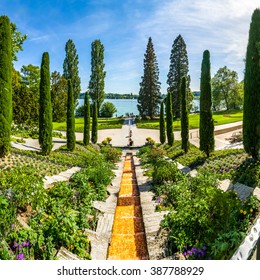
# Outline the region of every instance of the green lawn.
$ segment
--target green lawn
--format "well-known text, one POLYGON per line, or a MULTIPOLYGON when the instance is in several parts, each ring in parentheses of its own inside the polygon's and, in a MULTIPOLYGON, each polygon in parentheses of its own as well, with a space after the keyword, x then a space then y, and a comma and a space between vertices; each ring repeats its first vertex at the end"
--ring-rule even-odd
MULTIPOLYGON (((121 128, 123 123, 123 119, 121 118, 99 118, 98 121, 98 129, 108 129, 121 128)), ((83 132, 84 128, 84 119, 82 118, 75 118, 75 131, 78 132, 83 132)), ((66 122, 59 123, 55 122, 53 122, 53 130, 67 131, 66 130, 66 122)))
MULTIPOLYGON (((214 122, 215 125, 219 125, 224 124, 240 121, 243 119, 243 110, 237 110, 235 111, 225 111, 217 112, 213 114, 214 122)), ((157 120, 142 120, 136 123, 136 124, 138 128, 155 129, 159 129, 159 119, 155 119, 157 120)), ((199 114, 190 114, 189 117, 189 127, 190 129, 194 129, 199 128, 199 114)), ((178 120, 174 120, 173 124, 174 126, 174 130, 176 131, 181 130, 181 123, 180 119, 178 120)))

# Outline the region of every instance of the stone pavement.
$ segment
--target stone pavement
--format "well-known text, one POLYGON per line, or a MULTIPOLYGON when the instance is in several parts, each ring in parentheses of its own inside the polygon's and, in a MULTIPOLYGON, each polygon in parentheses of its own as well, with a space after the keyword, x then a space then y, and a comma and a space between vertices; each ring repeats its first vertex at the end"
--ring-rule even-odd
POLYGON ((75 173, 79 171, 82 168, 78 167, 73 167, 65 171, 59 173, 59 174, 51 176, 45 176, 44 179, 44 188, 46 189, 51 187, 54 183, 62 181, 69 181, 70 177, 75 173))
MULTIPOLYGON (((155 129, 141 129, 136 127, 135 123, 130 119, 125 119, 124 123, 121 129, 110 129, 98 130, 98 143, 101 143, 107 137, 112 137, 111 145, 118 147, 124 147, 128 146, 129 142, 129 136, 130 130, 132 131, 133 147, 140 147, 144 145, 148 136, 155 140, 155 142, 159 143, 159 130, 155 129)), ((215 135, 215 149, 235 148, 239 147, 243 147, 241 143, 231 145, 228 140, 232 135, 236 131, 241 131, 241 129, 237 129, 238 126, 241 126, 242 122, 237 122, 223 125, 215 126, 215 131, 224 131, 229 128, 232 131, 221 134, 215 135), (236 129, 234 131, 231 129, 236 129)), ((25 150, 41 150, 37 139, 29 139, 23 138, 27 143, 22 143, 12 142, 12 147, 25 150)), ((199 146, 198 129, 192 129, 189 131, 190 135, 190 142, 196 146, 199 146)), ((53 138, 53 143, 54 145, 52 151, 58 148, 61 146, 66 144, 66 139, 57 138, 53 138)), ((83 140, 83 133, 76 132, 76 140, 83 140)), ((180 131, 175 131, 174 136, 176 140, 180 140, 181 136, 180 131)), ((65 131, 60 131, 63 136, 67 136, 65 131)))
POLYGON ((91 245, 91 252, 90 252, 92 260, 107 260, 107 252, 111 237, 115 211, 117 203, 117 195, 119 191, 120 185, 123 169, 123 154, 121 158, 116 165, 116 169, 114 170, 115 176, 112 181, 110 186, 108 186, 107 190, 109 194, 108 198, 104 201, 94 201, 93 206, 99 211, 99 215, 96 229, 95 231, 86 229, 85 231, 90 241, 91 245))

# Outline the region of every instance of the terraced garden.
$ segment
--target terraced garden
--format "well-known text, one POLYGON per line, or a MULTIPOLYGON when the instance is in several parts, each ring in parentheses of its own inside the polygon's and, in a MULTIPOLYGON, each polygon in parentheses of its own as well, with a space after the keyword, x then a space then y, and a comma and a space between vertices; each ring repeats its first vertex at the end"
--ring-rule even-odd
POLYGON ((121 155, 121 151, 110 147, 103 147, 99 151, 90 146, 86 148, 78 144, 74 152, 68 152, 65 147, 44 157, 35 152, 12 150, 10 155, 2 159, 0 175, 0 214, 1 218, 0 225, 0 259, 56 259, 61 247, 66 249, 83 259, 91 259, 89 241, 84 230, 89 228, 93 229, 96 225, 98 212, 92 206, 94 200, 104 200, 107 195, 106 189, 114 175, 112 171, 113 165, 121 155), (46 189, 44 187, 44 176, 57 174, 73 166, 80 166, 81 170, 73 175, 68 182, 61 182, 55 183, 46 189))
POLYGON ((181 151, 180 142, 175 141, 174 147, 170 147, 166 145, 148 145, 138 150, 146 174, 152 179, 154 198, 158 203, 157 207, 158 211, 166 210, 170 212, 163 220, 161 225, 168 232, 169 256, 175 257, 179 254, 186 259, 230 259, 246 235, 259 213, 259 201, 255 195, 250 195, 245 199, 241 199, 240 194, 231 190, 223 191, 220 186, 223 179, 229 178, 231 183, 241 182, 251 187, 252 191, 259 186, 258 180, 259 176, 260 162, 248 157, 242 149, 218 151, 214 152, 210 158, 206 158, 194 145, 186 155, 181 151), (187 175, 178 169, 177 162, 192 169, 187 175))

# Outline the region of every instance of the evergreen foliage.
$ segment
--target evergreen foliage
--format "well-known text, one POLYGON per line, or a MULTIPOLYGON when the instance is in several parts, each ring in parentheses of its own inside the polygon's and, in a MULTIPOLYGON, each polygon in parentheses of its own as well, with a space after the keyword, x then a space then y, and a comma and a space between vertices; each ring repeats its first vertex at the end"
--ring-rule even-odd
POLYGON ((137 107, 141 117, 150 116, 148 117, 152 118, 157 115, 159 111, 160 97, 161 93, 160 93, 159 70, 157 60, 154 49, 151 37, 149 37, 146 52, 144 56, 144 73, 141 79, 138 101, 137 107))
POLYGON ((40 75, 40 88, 39 111, 39 142, 43 155, 47 155, 50 154, 52 147, 52 108, 51 104, 50 85, 50 71, 49 66, 50 68, 49 56, 48 52, 44 52, 42 58, 41 68, 40 75))
POLYGON ((75 109, 74 100, 74 95, 72 83, 70 79, 68 81, 68 90, 67 109, 67 148, 69 151, 73 151, 75 148, 76 137, 75 136, 75 124, 74 107, 75 109))
POLYGON ((71 38, 66 42, 65 51, 66 53, 63 65, 63 74, 66 79, 71 79, 74 95, 74 100, 75 106, 77 103, 77 99, 79 98, 81 90, 80 80, 78 67, 79 61, 77 51, 74 43, 71 38))
POLYGON ((173 125, 173 121, 172 104, 172 99, 171 92, 168 92, 166 104, 166 131, 168 143, 171 147, 172 146, 174 142, 173 125))
POLYGON ((4 114, 0 114, 0 157, 4 157, 5 156, 9 153, 10 149, 10 143, 11 131, 10 124, 3 115, 4 114))
POLYGON ((84 128, 83 141, 84 145, 88 145, 90 141, 90 104, 89 97, 88 93, 85 94, 84 105, 84 128))
MULTIPOLYGON (((66 117, 67 103, 68 96, 67 98, 68 90, 68 85, 67 81, 63 75, 56 71, 55 71, 51 73, 51 96, 53 115, 53 121, 56 122, 61 122, 65 121, 66 117)), ((75 105, 75 101, 74 99, 74 103, 75 105)))
POLYGON ((187 153, 189 148, 189 115, 187 107, 187 94, 186 77, 182 77, 181 88, 181 130, 182 148, 183 149, 185 153, 187 153))
POLYGON ((12 49, 11 30, 10 21, 7 16, 1 16, 0 19, 0 157, 4 156, 9 153, 10 147, 10 136, 11 132, 12 112, 12 49))
POLYGON ((100 111, 100 116, 103 117, 109 118, 113 116, 113 114, 117 112, 117 110, 114 104, 110 102, 106 102, 102 104, 100 111))
POLYGON ((215 145, 214 136, 214 122, 212 114, 212 103, 211 84, 210 61, 210 52, 206 49, 203 54, 203 58, 201 68, 201 77, 200 88, 201 92, 200 99, 200 125, 199 129, 200 139, 200 150, 204 151, 208 157, 213 150, 214 152, 214 143, 215 145))
POLYGON ((181 80, 183 76, 187 77, 187 83, 186 81, 187 89, 187 102, 188 112, 192 107, 193 94, 190 89, 190 76, 188 75, 189 69, 188 57, 185 42, 182 36, 178 35, 173 44, 170 57, 170 62, 169 71, 167 77, 167 83, 169 86, 167 91, 172 93, 172 104, 173 116, 180 119, 181 113, 181 94, 180 90, 181 84, 181 80))
POLYGON ((243 142, 245 150, 248 154, 252 155, 253 158, 257 158, 259 155, 260 143, 260 9, 255 9, 252 16, 249 33, 249 37, 246 56, 245 74, 244 85, 244 103, 243 126, 243 142))
POLYGON ((98 135, 98 111, 97 104, 94 100, 93 107, 93 111, 92 124, 92 128, 91 141, 94 145, 95 144, 97 143, 98 135))
POLYGON ((92 100, 92 102, 96 102, 97 106, 98 114, 99 116, 99 112, 102 102, 104 101, 105 95, 104 89, 106 72, 104 70, 105 65, 104 62, 104 47, 100 40, 96 40, 92 42, 91 49, 91 74, 89 84, 89 93, 92 100))
POLYGON ((164 103, 162 100, 160 108, 160 143, 163 144, 165 143, 166 139, 165 125, 164 110, 164 103))

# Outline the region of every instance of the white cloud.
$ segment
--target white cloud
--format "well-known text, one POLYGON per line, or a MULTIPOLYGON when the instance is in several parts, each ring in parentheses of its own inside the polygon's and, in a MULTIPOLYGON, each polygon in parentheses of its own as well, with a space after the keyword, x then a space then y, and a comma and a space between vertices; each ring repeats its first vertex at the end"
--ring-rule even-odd
MULTIPOLYGON (((190 62, 191 79, 193 79, 192 74, 196 76, 199 74, 198 68, 201 66, 197 63, 201 60, 203 50, 209 49, 214 62, 217 64, 213 69, 221 67, 227 64, 241 74, 243 70, 243 60, 245 56, 249 28, 251 15, 255 8, 260 6, 259 0, 252 0, 248 1, 240 0, 217 0, 213 1, 197 0, 181 0, 177 1, 168 1, 158 4, 158 8, 149 18, 137 25, 137 32, 139 32, 141 37, 150 34, 158 41, 159 50, 158 51, 159 64, 163 72, 168 71, 169 56, 172 43, 178 34, 182 34, 187 45, 187 49, 190 62)), ((195 76, 196 81, 193 86, 198 88, 198 77, 195 76)))

